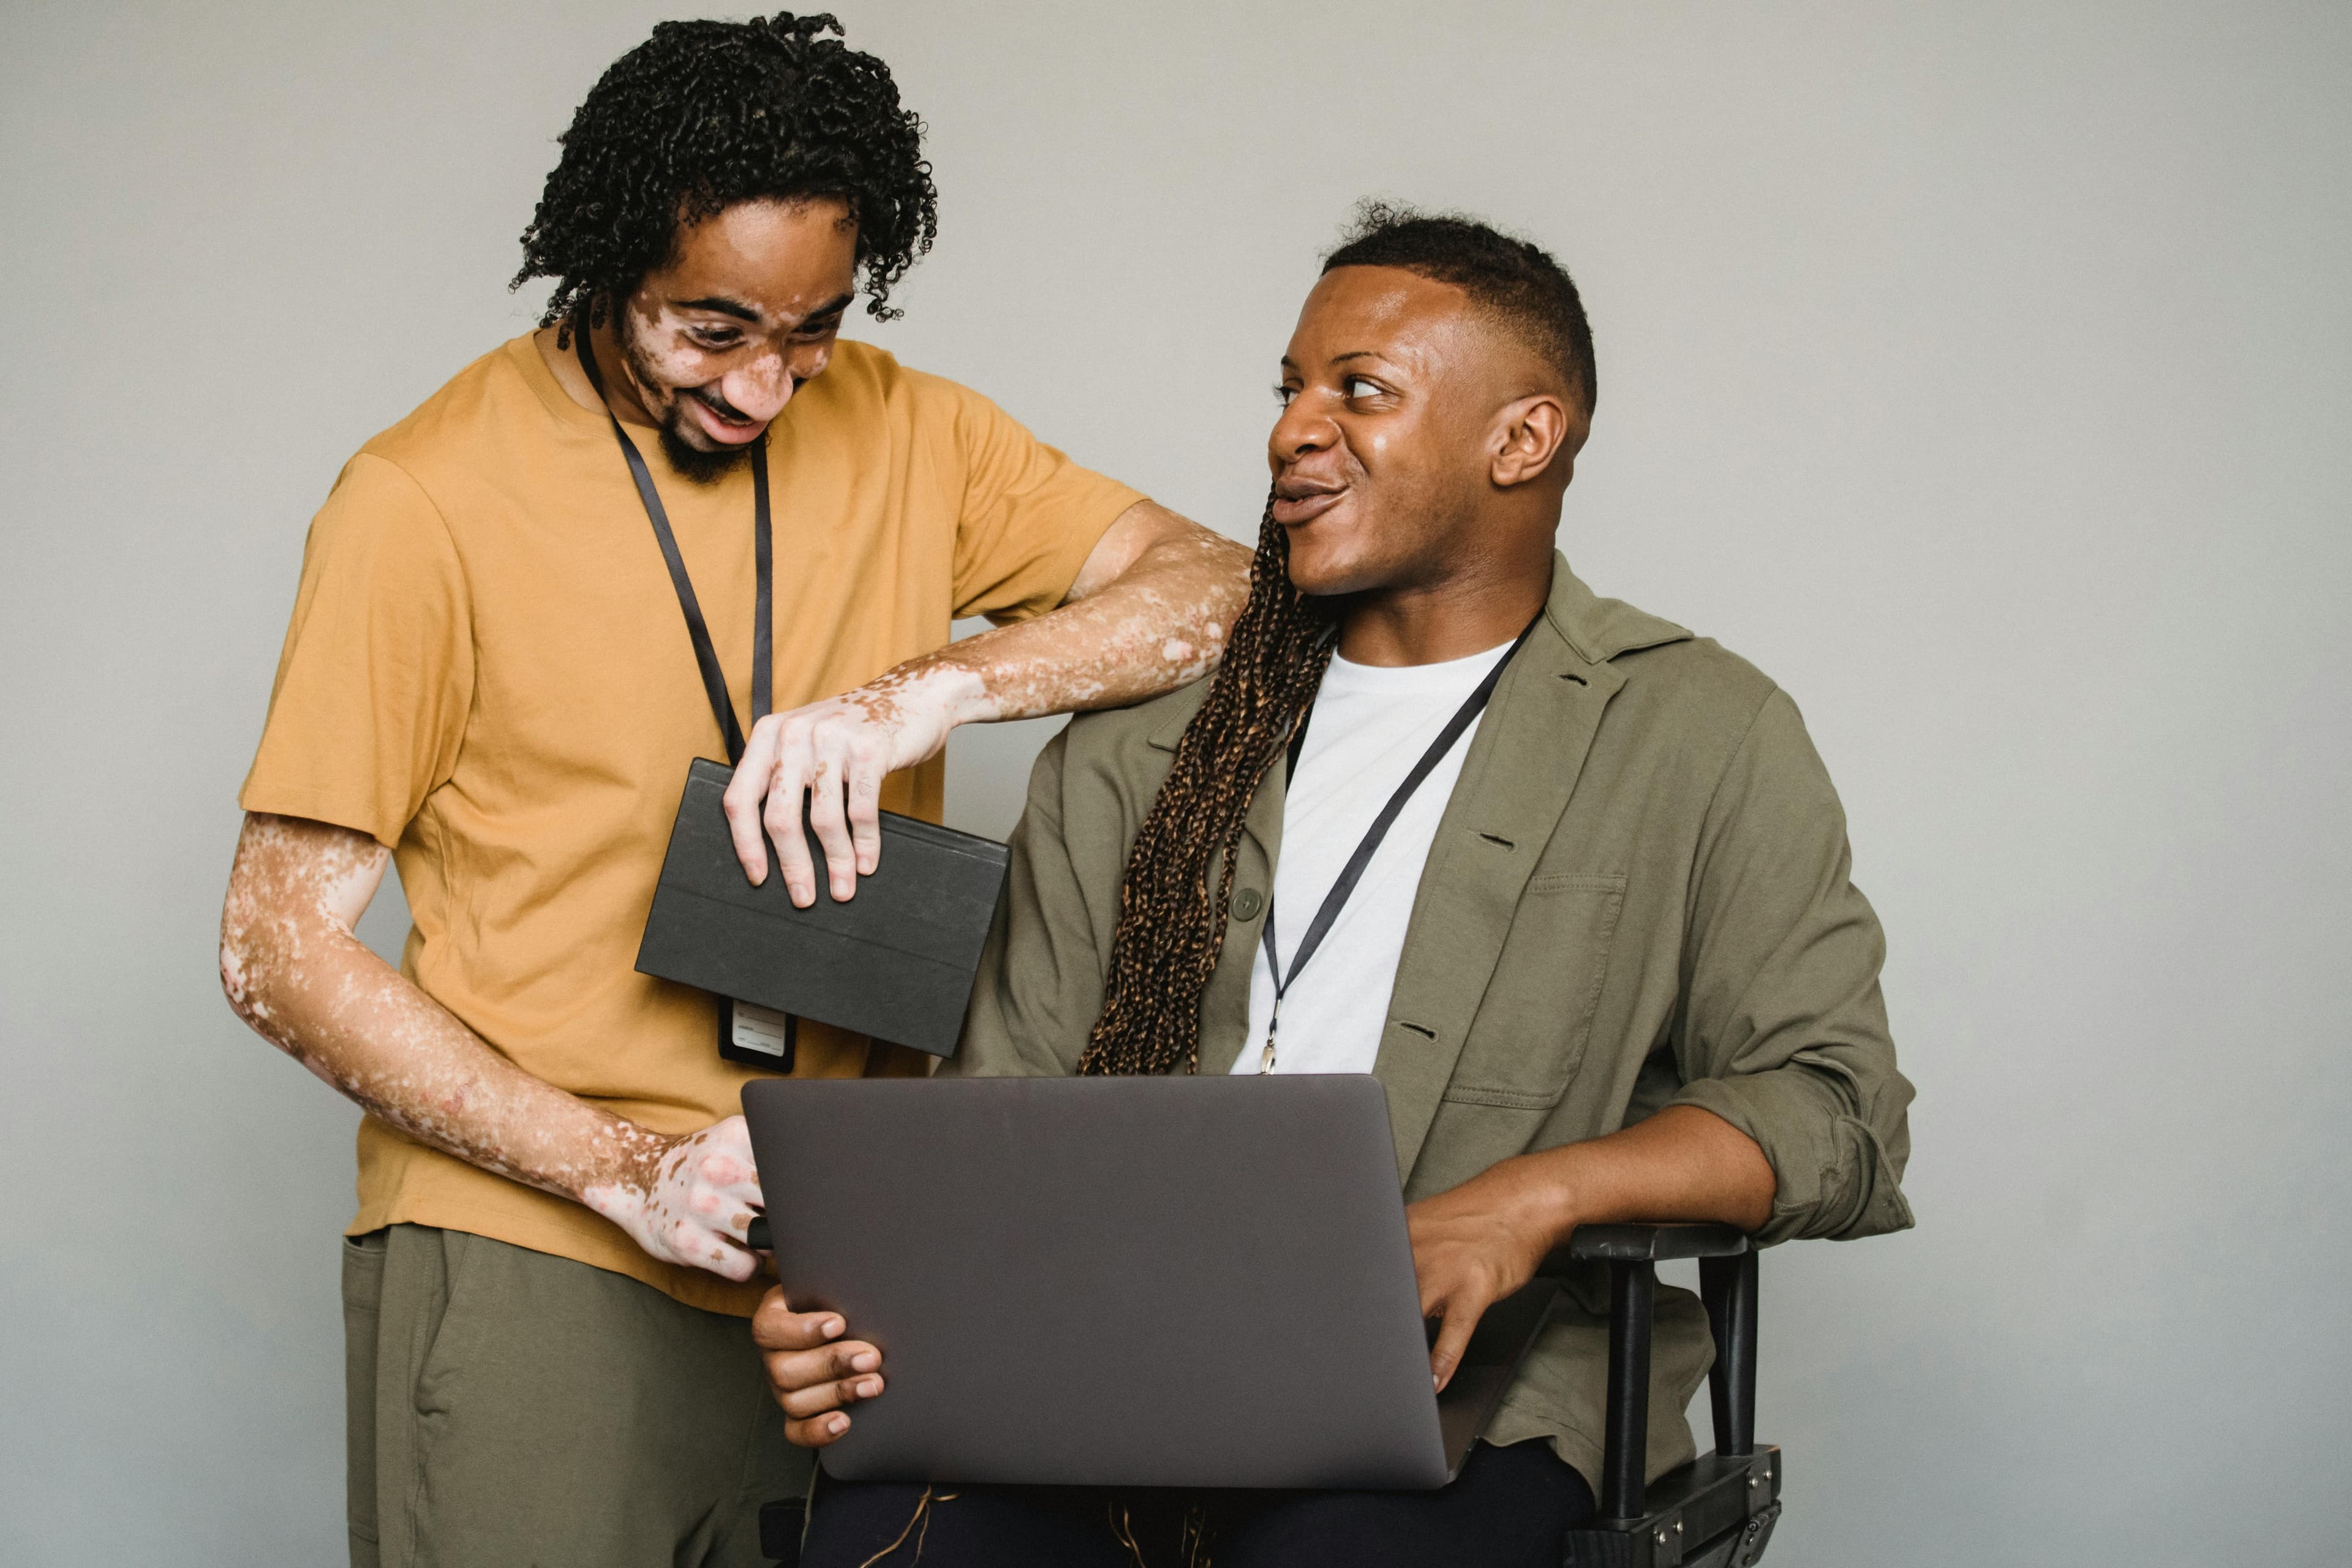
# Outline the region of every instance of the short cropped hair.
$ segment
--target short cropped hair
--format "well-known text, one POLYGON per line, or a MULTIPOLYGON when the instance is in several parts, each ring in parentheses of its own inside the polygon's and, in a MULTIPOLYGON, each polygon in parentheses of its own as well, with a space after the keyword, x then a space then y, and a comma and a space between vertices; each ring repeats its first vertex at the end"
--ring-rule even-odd
POLYGON ((1432 215, 1375 200, 1360 203, 1340 245, 1325 258, 1323 271, 1349 266, 1392 267, 1456 287, 1558 369, 1590 419, 1598 395, 1592 335, 1577 288, 1567 271, 1543 248, 1470 217, 1452 214, 1432 215))

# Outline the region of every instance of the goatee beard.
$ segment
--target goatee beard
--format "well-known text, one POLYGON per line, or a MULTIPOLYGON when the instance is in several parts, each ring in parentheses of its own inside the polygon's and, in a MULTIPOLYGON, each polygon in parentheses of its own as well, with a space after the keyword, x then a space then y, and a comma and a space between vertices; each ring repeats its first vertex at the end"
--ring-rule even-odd
MULTIPOLYGON (((676 469, 693 483, 712 485, 746 461, 757 441, 707 450, 688 444, 677 427, 686 416, 683 407, 676 407, 659 427, 659 441, 666 456, 676 469)), ((765 440, 764 431, 759 440, 765 440)))
MULTIPOLYGON (((658 425, 658 439, 665 455, 677 471, 697 485, 713 485, 748 459, 754 443, 708 450, 690 445, 680 433, 688 416, 683 402, 691 393, 678 388, 667 416, 658 425)), ((615 321, 617 346, 641 389, 659 384, 659 377, 639 351, 629 315, 624 310, 615 321)))

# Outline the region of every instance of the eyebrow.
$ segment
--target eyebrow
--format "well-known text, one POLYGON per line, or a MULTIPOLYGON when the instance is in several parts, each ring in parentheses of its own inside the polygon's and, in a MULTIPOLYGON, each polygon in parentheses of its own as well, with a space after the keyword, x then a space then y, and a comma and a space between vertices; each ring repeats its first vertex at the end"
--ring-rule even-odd
MULTIPOLYGON (((1334 356, 1328 363, 1335 365, 1360 359, 1380 359, 1383 357, 1378 351, 1360 350, 1349 352, 1334 356)), ((1297 370, 1297 363, 1286 353, 1279 362, 1285 369, 1297 370)))
MULTIPOLYGON (((676 308, 713 311, 755 325, 762 323, 761 312, 741 301, 724 297, 705 297, 698 299, 677 301, 676 308)), ((854 293, 845 293, 803 317, 803 325, 843 312, 854 300, 854 293)))
POLYGON ((707 297, 698 299, 675 302, 679 309, 706 310, 722 314, 753 324, 758 324, 761 319, 760 313, 754 309, 740 301, 721 297, 707 297))

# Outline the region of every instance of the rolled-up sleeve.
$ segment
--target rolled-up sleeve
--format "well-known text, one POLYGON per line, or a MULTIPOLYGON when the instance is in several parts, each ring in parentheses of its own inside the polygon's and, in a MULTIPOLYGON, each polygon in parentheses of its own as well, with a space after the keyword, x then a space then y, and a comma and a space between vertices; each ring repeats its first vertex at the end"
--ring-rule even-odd
POLYGON ((1885 941, 1873 909, 1853 883, 1845 820, 1838 798, 1792 701, 1776 689, 1758 711, 1717 788, 1698 844, 1683 957, 1684 997, 1673 1043, 1684 1086, 1673 1102, 1705 1108, 1750 1136, 1765 1152, 1778 1181, 1770 1220, 1759 1237, 1766 1243, 1805 1237, 1848 1239, 1907 1228, 1914 1221, 1899 1184, 1909 1150, 1907 1110, 1914 1089, 1898 1070, 1879 984, 1885 941))

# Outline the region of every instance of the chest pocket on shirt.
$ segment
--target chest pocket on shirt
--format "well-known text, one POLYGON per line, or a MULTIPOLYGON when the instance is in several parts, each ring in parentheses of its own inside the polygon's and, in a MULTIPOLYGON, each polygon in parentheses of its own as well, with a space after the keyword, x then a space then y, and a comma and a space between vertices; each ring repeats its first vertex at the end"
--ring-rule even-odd
POLYGON ((1587 1048, 1626 890, 1624 874, 1572 872, 1537 875, 1526 884, 1501 955, 1444 1097, 1448 1101, 1520 1109, 1545 1109, 1558 1103, 1587 1048))

